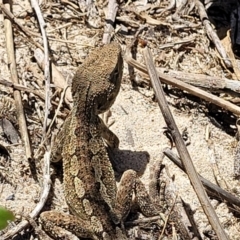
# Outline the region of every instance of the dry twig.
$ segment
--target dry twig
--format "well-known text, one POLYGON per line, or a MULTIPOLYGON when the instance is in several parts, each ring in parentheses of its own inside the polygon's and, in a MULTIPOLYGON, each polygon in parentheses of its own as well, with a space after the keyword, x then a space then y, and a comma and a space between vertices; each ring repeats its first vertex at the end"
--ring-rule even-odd
MULTIPOLYGON (((236 197, 227 191, 214 184, 200 175, 199 174, 199 178, 204 186, 209 196, 214 197, 219 200, 224 201, 224 200, 234 205, 239 206, 240 206, 240 199, 236 197)), ((182 170, 185 172, 186 172, 182 164, 180 159, 169 149, 166 149, 163 151, 166 156, 173 162, 182 170)))
POLYGON ((137 225, 151 222, 155 222, 159 220, 160 218, 159 216, 155 216, 153 217, 147 217, 131 221, 125 222, 124 225, 128 227, 136 226, 137 225))
POLYGON ((49 113, 50 107, 51 107, 50 96, 51 91, 50 86, 50 67, 49 58, 48 43, 45 29, 46 27, 46 25, 42 15, 41 10, 37 1, 35 0, 31 0, 31 4, 36 13, 40 27, 43 40, 44 50, 44 66, 45 86, 45 114, 43 124, 43 139, 46 137, 47 121, 49 113))
POLYGON ((209 91, 230 90, 230 94, 240 95, 240 82, 238 81, 225 78, 220 78, 203 74, 186 73, 181 71, 171 70, 167 70, 163 68, 157 68, 158 72, 164 73, 172 77, 194 86, 208 89, 209 91))
POLYGON ((39 91, 32 89, 26 87, 20 84, 16 84, 11 82, 7 80, 6 80, 0 76, 0 84, 4 85, 5 86, 13 88, 13 89, 22 91, 35 94, 37 96, 43 100, 44 100, 44 95, 39 91))
MULTIPOLYGON (((158 77, 165 83, 177 87, 182 90, 184 90, 198 97, 210 102, 227 110, 237 115, 240 115, 240 108, 234 104, 231 103, 214 95, 207 92, 198 88, 178 80, 165 74, 158 72, 158 77)), ((141 71, 145 73, 147 73, 146 67, 140 64, 135 60, 131 58, 129 53, 127 53, 124 59, 128 62, 127 63, 141 71)))
MULTIPOLYGON (((50 152, 48 151, 46 151, 44 157, 44 163, 43 174, 44 172, 43 181, 43 189, 41 195, 40 200, 33 211, 29 214, 30 217, 34 219, 39 214, 43 207, 48 197, 48 195, 51 187, 50 170, 49 172, 50 166, 50 152)), ((29 222, 26 220, 24 220, 15 227, 11 229, 5 234, 1 237, 3 237, 3 240, 12 238, 14 235, 21 231, 29 225, 29 222)))
POLYGON ((113 30, 114 32, 113 24, 115 21, 116 16, 118 8, 118 4, 117 4, 116 0, 109 0, 108 7, 108 9, 105 21, 106 21, 106 24, 103 36, 102 42, 105 44, 110 43, 110 41, 112 36, 113 30))
POLYGON ((179 131, 167 103, 157 72, 154 65, 150 50, 146 47, 143 52, 145 61, 151 81, 154 91, 158 100, 158 103, 163 115, 168 127, 170 131, 178 151, 179 155, 181 156, 182 162, 187 173, 191 183, 196 193, 206 215, 209 221, 216 233, 219 239, 224 240, 228 240, 229 238, 226 233, 225 233, 215 212, 199 179, 197 173, 193 164, 190 156, 186 147, 179 131))
POLYGON ((171 0, 168 6, 164 9, 163 10, 159 15, 159 17, 163 15, 165 12, 173 10, 176 6, 176 0, 171 0))
POLYGON ((232 68, 232 64, 219 38, 216 33, 213 29, 211 25, 205 10, 203 4, 198 0, 194 0, 196 6, 198 10, 199 15, 204 26, 206 30, 208 37, 212 40, 216 47, 225 64, 228 68, 232 68))
MULTIPOLYGON (((237 119, 236 123, 237 131, 236 136, 237 142, 236 151, 235 149, 234 164, 234 176, 237 180, 238 179, 240 178, 240 119, 237 119)), ((239 205, 240 207, 240 204, 239 205)))
POLYGON ((10 11, 9 9, 2 4, 0 4, 0 7, 1 9, 7 17, 19 27, 22 31, 23 32, 28 36, 30 37, 32 36, 39 37, 41 36, 37 33, 30 31, 28 28, 24 27, 10 11))
MULTIPOLYGON (((26 121, 22 103, 21 94, 19 90, 14 90, 13 93, 15 101, 17 115, 19 126, 21 137, 25 147, 26 156, 28 160, 32 158, 32 151, 28 134, 26 121)), ((11 76, 13 84, 19 84, 17 72, 17 68, 15 59, 14 48, 13 36, 12 25, 11 21, 9 19, 5 19, 4 21, 6 37, 6 45, 8 56, 9 66, 11 74, 11 76)), ((10 9, 10 4, 6 3, 5 5, 5 9, 10 9)))
MULTIPOLYGON (((65 89, 67 88, 64 99, 66 104, 70 107, 71 107, 72 99, 71 88, 68 88, 68 85, 65 79, 61 73, 53 63, 51 63, 52 80, 55 86, 61 88, 61 89, 65 89)), ((41 68, 44 69, 44 55, 41 49, 36 49, 34 53, 34 56, 38 63, 41 68)))
MULTIPOLYGON (((44 66, 45 74, 45 80, 46 86, 45 93, 45 117, 43 129, 43 139, 45 139, 47 123, 47 119, 49 111, 50 105, 50 99, 49 95, 50 89, 50 82, 49 63, 48 46, 45 31, 45 24, 39 7, 37 3, 33 0, 31 0, 32 4, 38 16, 38 18, 43 36, 44 47, 45 53, 45 68, 44 66)), ((32 218, 34 218, 39 214, 43 207, 48 197, 51 185, 50 174, 50 151, 46 150, 44 157, 43 182, 43 188, 39 203, 37 205, 35 208, 29 215, 32 218)), ((24 220, 14 228, 13 228, 9 231, 3 236, 3 239, 8 239, 29 225, 28 221, 24 220)), ((22 124, 19 124, 21 129, 22 124)), ((7 40, 7 42, 11 42, 9 41, 7 40)), ((18 82, 15 83, 18 84, 18 82)), ((16 70, 16 65, 15 68, 16 70)), ((27 133, 27 128, 26 131, 27 133)))
POLYGON ((176 201, 178 197, 179 196, 176 196, 169 212, 167 216, 166 217, 164 225, 160 235, 158 239, 161 240, 163 237, 164 232, 167 226, 168 221, 171 214, 173 210, 176 203, 176 201))
POLYGON ((31 31, 27 28, 23 26, 11 12, 2 4, 0 4, 0 7, 1 9, 11 22, 15 23, 22 32, 28 37, 31 42, 32 43, 37 47, 42 49, 42 46, 36 41, 32 38, 32 36, 39 37, 41 36, 37 33, 31 31))
POLYGON ((49 237, 37 224, 35 220, 28 216, 27 218, 26 216, 26 218, 31 226, 33 227, 35 232, 38 236, 39 239, 50 240, 51 240, 53 239, 49 237))

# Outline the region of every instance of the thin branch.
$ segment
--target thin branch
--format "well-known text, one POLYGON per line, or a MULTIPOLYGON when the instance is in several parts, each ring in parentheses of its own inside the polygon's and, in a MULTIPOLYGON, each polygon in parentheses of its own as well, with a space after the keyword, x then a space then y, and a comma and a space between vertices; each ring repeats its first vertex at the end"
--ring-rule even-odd
POLYGON ((118 8, 118 4, 117 4, 116 0, 109 0, 107 13, 106 18, 106 24, 103 36, 103 38, 102 42, 105 44, 110 43, 111 38, 114 30, 113 24, 114 24, 118 8))
POLYGON ((22 91, 35 94, 37 96, 41 99, 44 100, 44 94, 43 94, 39 91, 32 89, 26 87, 20 84, 16 84, 11 82, 7 80, 6 80, 0 76, 0 84, 1 84, 5 86, 13 88, 13 89, 22 91))
POLYGON ((158 240, 161 240, 163 237, 163 235, 167 226, 169 218, 173 210, 176 203, 176 201, 178 197, 177 195, 176 195, 173 203, 167 216, 166 217, 163 228, 159 237, 158 240))
POLYGON ((15 18, 15 16, 2 4, 0 4, 0 7, 3 12, 6 16, 12 23, 16 24, 16 25, 24 34, 25 35, 28 37, 32 44, 33 44, 37 47, 41 49, 43 49, 41 45, 36 41, 32 38, 32 36, 39 37, 41 36, 39 34, 29 30, 29 29, 23 26, 20 21, 19 22, 17 18, 15 18))
POLYGON ((232 64, 219 38, 214 30, 211 25, 205 10, 203 4, 198 0, 194 0, 196 6, 198 10, 199 15, 204 26, 206 30, 206 32, 208 36, 212 41, 215 45, 226 66, 229 68, 232 68, 232 64))
POLYGON ((7 17, 19 27, 22 31, 23 32, 27 35, 30 36, 40 37, 39 33, 34 33, 36 32, 31 31, 27 28, 22 25, 20 21, 19 22, 17 18, 15 18, 15 17, 7 7, 6 7, 2 4, 0 4, 0 7, 1 9, 7 17))
MULTIPOLYGON (((158 72, 158 77, 165 83, 177 87, 182 90, 189 92, 191 94, 210 102, 227 110, 237 115, 240 115, 240 107, 236 106, 236 105, 218 97, 199 88, 190 85, 184 82, 178 80, 166 74, 158 72)), ((132 66, 145 73, 147 73, 147 71, 146 67, 140 64, 135 60, 129 56, 129 52, 125 57, 126 62, 132 66)))
MULTIPOLYGON (((228 202, 237 206, 240 206, 240 199, 235 196, 232 194, 226 191, 215 184, 214 184, 200 175, 199 176, 199 177, 203 184, 206 189, 206 190, 211 197, 215 196, 214 197, 221 200, 222 201, 224 200, 228 202)), ((168 148, 163 151, 163 152, 169 159, 179 167, 182 171, 186 172, 182 164, 180 159, 169 149, 168 148)))
POLYGON ((230 90, 230 94, 234 95, 239 96, 240 92, 240 82, 235 80, 224 78, 220 78, 216 76, 211 76, 203 74, 186 73, 181 71, 171 70, 167 70, 164 68, 157 68, 158 72, 160 72, 167 75, 192 85, 196 87, 200 87, 208 90, 214 92, 230 90))
MULTIPOLYGON (((44 100, 45 98, 44 94, 40 91, 29 88, 24 86, 20 84, 15 84, 5 79, 0 76, 0 84, 4 85, 4 86, 13 88, 14 90, 18 90, 23 91, 29 93, 31 93, 37 96, 41 99, 44 100)), ((56 101, 51 101, 53 105, 57 106, 60 104, 56 102, 54 102, 56 101)))
POLYGON ((41 31, 42 36, 43 40, 44 50, 44 66, 45 86, 45 114, 43 124, 43 139, 46 137, 47 121, 49 113, 50 107, 51 109, 50 95, 51 91, 50 86, 50 64, 48 46, 48 42, 46 33, 45 28, 46 28, 46 24, 43 18, 41 10, 37 1, 35 0, 31 0, 31 4, 36 13, 41 31))
MULTIPOLYGON (((65 79, 62 74, 53 63, 51 63, 52 81, 56 87, 58 87, 62 89, 66 89, 67 88, 64 98, 65 103, 71 108, 72 98, 71 89, 68 85, 65 79)), ((37 62, 41 68, 42 69, 44 69, 44 54, 39 48, 34 51, 34 56, 37 61, 37 62)))
POLYGON ((164 118, 170 131, 178 151, 191 183, 196 193, 204 211, 209 221, 216 233, 219 239, 224 240, 229 240, 229 238, 224 231, 216 214, 210 202, 201 182, 198 177, 197 173, 193 164, 190 156, 182 138, 168 105, 163 91, 161 83, 159 79, 158 74, 154 65, 152 55, 148 47, 146 47, 143 52, 145 61, 153 88, 157 98, 159 106, 162 112, 164 118))
MULTIPOLYGON (((19 128, 22 140, 25 147, 26 156, 28 160, 32 158, 32 151, 28 134, 27 125, 24 112, 22 103, 21 94, 19 90, 14 90, 13 93, 16 107, 17 111, 17 115, 19 126, 19 128)), ((10 20, 6 18, 5 17, 4 23, 5 27, 6 43, 7 52, 8 56, 9 68, 11 75, 11 77, 13 84, 19 84, 19 82, 17 72, 17 68, 15 59, 14 46, 13 37, 12 24, 10 20)), ((5 9, 9 9, 7 10, 10 11, 10 5, 11 4, 7 3, 5 5, 5 9)))
MULTIPOLYGON (((39 215, 40 212, 45 204, 46 200, 47 200, 48 196, 51 186, 50 171, 49 172, 50 166, 50 151, 46 151, 44 156, 43 181, 43 188, 41 195, 40 200, 34 209, 29 215, 32 218, 34 218, 39 215)), ((21 231, 28 226, 29 226, 29 222, 26 220, 24 220, 21 222, 15 227, 11 229, 5 234, 1 237, 3 237, 2 239, 4 240, 12 238, 14 235, 21 231)))
MULTIPOLYGON (((43 127, 43 138, 41 139, 45 139, 46 134, 47 122, 49 111, 51 105, 49 93, 50 93, 50 73, 49 69, 50 64, 49 63, 48 44, 46 35, 45 31, 45 27, 46 25, 44 21, 38 4, 35 0, 31 0, 31 3, 38 17, 39 22, 43 39, 44 46, 45 60, 44 68, 45 82, 45 115, 43 127)), ((40 200, 33 211, 30 214, 30 218, 34 218, 39 214, 43 207, 44 206, 49 194, 51 186, 50 171, 50 152, 48 148, 48 146, 44 156, 43 180, 43 188, 40 200)), ((3 239, 8 239, 29 225, 28 221, 24 220, 14 228, 12 229, 3 236, 3 239)))

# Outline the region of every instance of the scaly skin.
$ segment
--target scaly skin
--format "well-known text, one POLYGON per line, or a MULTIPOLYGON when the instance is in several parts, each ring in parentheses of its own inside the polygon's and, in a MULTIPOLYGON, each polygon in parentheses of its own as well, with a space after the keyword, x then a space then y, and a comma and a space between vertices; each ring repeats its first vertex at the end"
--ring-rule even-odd
MULTIPOLYGON (((120 46, 116 43, 112 43, 93 51, 77 71, 73 79, 72 87, 73 103, 73 108, 62 129, 57 138, 57 142, 52 153, 52 161, 63 160, 64 186, 64 190, 66 201, 73 216, 53 211, 45 212, 41 214, 41 219, 45 230, 53 237, 57 239, 68 239, 67 235, 63 229, 67 230, 79 237, 94 239, 127 239, 117 225, 125 218, 129 211, 131 205, 133 190, 142 187, 140 180, 136 180, 136 172, 130 169, 124 173, 122 178, 119 191, 117 191, 114 173, 102 137, 104 136, 110 146, 114 147, 118 147, 118 138, 103 123, 98 116, 110 108, 114 102, 120 88, 123 68, 123 62, 120 46)), ((139 198, 141 203, 141 195, 139 198)))

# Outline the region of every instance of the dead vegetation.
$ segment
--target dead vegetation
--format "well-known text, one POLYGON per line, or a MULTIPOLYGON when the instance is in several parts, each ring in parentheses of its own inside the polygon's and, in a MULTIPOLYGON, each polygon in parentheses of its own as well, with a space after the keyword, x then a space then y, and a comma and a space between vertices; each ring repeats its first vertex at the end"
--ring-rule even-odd
MULTIPOLYGON (((123 148, 134 151, 147 151, 150 155, 150 162, 143 176, 151 195, 160 188, 160 194, 154 198, 156 204, 160 206, 165 219, 165 225, 158 225, 155 219, 127 219, 126 226, 130 239, 239 239, 239 185, 238 181, 240 165, 239 144, 233 138, 238 129, 235 125, 240 114, 239 101, 240 78, 238 54, 238 30, 230 20, 238 17, 238 1, 184 0, 158 1, 104 1, 91 2, 79 1, 41 2, 40 8, 35 0, 30 3, 26 1, 0 4, 1 11, 0 50, 1 56, 0 97, 1 128, 0 187, 1 191, 0 204, 12 210, 18 220, 2 233, 2 239, 46 239, 44 233, 39 229, 38 216, 40 212, 52 208, 65 212, 67 208, 63 195, 61 184, 61 166, 56 166, 50 171, 49 156, 55 135, 71 108, 71 92, 69 86, 76 69, 96 46, 107 43, 113 38, 121 44, 124 51, 125 65, 122 90, 113 112, 117 123, 113 127, 118 129, 117 136, 122 134, 123 148), (178 127, 188 127, 191 142, 188 148, 190 155, 181 141, 181 137, 174 135, 178 129, 171 126, 172 120, 167 119, 169 141, 163 136, 147 136, 152 131, 158 133, 166 125, 163 120, 155 124, 153 118, 160 112, 153 100, 151 85, 159 99, 154 81, 147 76, 154 72, 164 85, 165 93, 178 127), (202 209, 189 183, 186 188, 187 177, 179 171, 172 173, 174 168, 169 161, 160 157, 163 146, 170 143, 177 148, 182 164, 203 207, 202 209), (149 70, 149 58, 146 62, 146 46, 151 50, 156 70, 149 70), (195 168, 204 176, 200 177, 213 205, 212 209, 200 183, 195 168), (206 167, 206 162, 198 163, 194 159, 202 160, 207 156, 209 160, 206 167), (142 124, 135 124, 139 118, 143 119, 142 124), (142 133, 145 139, 138 143, 142 133), (132 125, 127 125, 127 121, 133 121, 132 125), (126 120, 125 112, 131 120, 126 120), (150 144, 149 138, 155 142, 150 144)), ((163 151, 172 160, 176 159, 168 148, 163 151)), ((115 169, 122 173, 121 164, 113 162, 115 169)), ((162 109, 165 117, 166 106, 162 109)))

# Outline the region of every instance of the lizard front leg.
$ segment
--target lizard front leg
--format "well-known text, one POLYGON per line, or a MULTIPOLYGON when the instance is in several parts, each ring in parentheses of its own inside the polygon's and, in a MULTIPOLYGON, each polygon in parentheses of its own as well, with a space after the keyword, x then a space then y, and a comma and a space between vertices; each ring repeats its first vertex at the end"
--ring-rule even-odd
POLYGON ((98 126, 99 132, 102 137, 106 142, 109 147, 112 148, 118 148, 119 146, 119 140, 117 136, 106 126, 103 120, 99 117, 98 118, 98 126))

